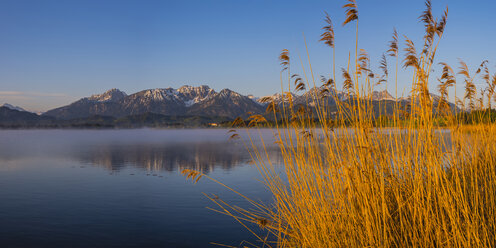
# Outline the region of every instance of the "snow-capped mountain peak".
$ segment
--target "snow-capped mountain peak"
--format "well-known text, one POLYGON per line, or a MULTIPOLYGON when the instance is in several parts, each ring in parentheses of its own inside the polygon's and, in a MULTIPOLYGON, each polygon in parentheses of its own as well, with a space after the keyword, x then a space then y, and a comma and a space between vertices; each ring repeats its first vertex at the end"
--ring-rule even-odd
POLYGON ((214 90, 209 87, 210 86, 205 85, 197 86, 198 87, 193 86, 185 85, 177 89, 177 92, 184 94, 193 94, 202 95, 212 91, 214 90))
POLYGON ((120 117, 146 113, 153 113, 176 116, 181 115, 216 116, 228 116, 232 118, 245 114, 247 112, 259 112, 264 108, 247 97, 228 89, 224 89, 218 92, 205 85, 199 86, 190 86, 186 85, 177 89, 171 88, 160 88, 143 90, 139 92, 125 96, 123 92, 113 89, 104 93, 79 100, 69 105, 47 111, 44 115, 62 119, 83 118, 93 115, 120 117))
POLYGON ((120 89, 113 88, 101 94, 96 94, 89 97, 88 100, 100 102, 104 102, 117 101, 127 96, 128 95, 124 92, 119 90, 120 89))
POLYGON ((226 88, 227 89, 224 89, 219 92, 219 96, 224 98, 231 97, 238 97, 242 96, 238 93, 226 88))
POLYGON ((168 100, 176 101, 177 99, 175 98, 177 98, 175 94, 174 89, 170 88, 166 88, 164 89, 160 88, 156 88, 156 89, 145 90, 143 95, 144 97, 152 100, 158 102, 168 100))
POLYGON ((386 90, 381 90, 383 91, 373 91, 372 96, 372 100, 393 100, 394 102, 395 98, 386 90))
POLYGON ((197 87, 186 85, 177 89, 177 93, 184 103, 186 107, 190 107, 194 104, 199 103, 206 100, 211 98, 212 96, 216 94, 216 92, 208 86, 204 85, 199 86, 197 87))
POLYGON ((18 106, 14 106, 10 104, 6 103, 4 104, 0 107, 5 107, 11 109, 11 110, 15 110, 23 112, 30 112, 28 111, 27 111, 24 109, 18 106))

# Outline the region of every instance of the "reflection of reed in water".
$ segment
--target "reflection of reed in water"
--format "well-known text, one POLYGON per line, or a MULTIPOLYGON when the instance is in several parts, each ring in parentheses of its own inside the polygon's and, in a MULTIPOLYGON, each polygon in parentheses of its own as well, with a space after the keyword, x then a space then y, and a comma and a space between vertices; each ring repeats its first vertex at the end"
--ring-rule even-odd
MULTIPOLYGON (((103 167, 113 171, 117 171, 129 166, 141 168, 148 171, 180 171, 184 169, 189 169, 200 170, 206 172, 210 172, 216 167, 225 170, 229 170, 233 167, 251 161, 250 156, 243 146, 225 142, 219 143, 170 144, 148 144, 144 145, 136 144, 124 145, 108 144, 96 146, 85 152, 78 154, 80 161, 103 167)), ((276 152, 272 155, 276 158, 276 152)))

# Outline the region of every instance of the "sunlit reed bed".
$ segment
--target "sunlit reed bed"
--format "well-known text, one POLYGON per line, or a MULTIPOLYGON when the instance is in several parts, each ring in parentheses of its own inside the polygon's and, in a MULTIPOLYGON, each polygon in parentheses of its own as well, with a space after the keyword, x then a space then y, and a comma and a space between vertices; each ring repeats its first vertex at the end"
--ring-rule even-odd
MULTIPOLYGON (((241 246, 266 247, 496 247, 496 126, 491 122, 483 122, 483 114, 490 110, 496 84, 496 74, 491 77, 486 60, 472 73, 466 64, 460 60, 459 72, 455 73, 451 66, 436 60, 435 56, 447 23, 448 8, 438 20, 433 15, 430 1, 425 1, 425 9, 419 18, 425 29, 422 46, 417 46, 404 35, 404 58, 400 58, 400 36, 396 30, 385 54, 379 64, 380 74, 372 72, 367 51, 358 48, 358 8, 355 0, 349 0, 344 7, 346 16, 343 26, 354 23, 357 36, 355 50, 344 68, 339 70, 343 79, 342 87, 347 96, 344 100, 337 97, 336 68, 333 58, 332 78, 322 77, 322 85, 316 89, 311 64, 302 66, 303 77, 292 73, 290 52, 284 49, 280 57, 282 68, 281 86, 287 90, 283 92, 285 98, 280 104, 266 98, 267 114, 251 116, 248 121, 236 120, 234 125, 256 129, 262 124, 272 126, 283 160, 283 173, 270 161, 264 146, 253 145, 249 138, 243 140, 250 151, 264 183, 273 196, 273 203, 262 203, 246 198, 253 206, 249 209, 242 209, 225 202, 219 197, 206 194, 219 207, 216 211, 232 216, 255 235, 259 242, 255 243, 244 242, 241 246), (372 91, 390 82, 387 57, 393 60, 397 75, 398 64, 413 72, 409 103, 395 101, 389 114, 385 105, 373 106, 372 91), (290 91, 305 91, 308 87, 314 92, 306 105, 294 105, 290 91), (457 84, 460 77, 466 91, 450 97, 449 89, 457 84), (437 84, 439 98, 435 100, 428 89, 430 84, 437 84), (478 95, 475 82, 481 78, 487 87, 478 95), (433 83, 434 75, 430 75, 434 67, 440 67, 442 72, 439 79, 433 83), (469 126, 460 113, 474 113, 469 126), (250 228, 246 223, 256 223, 264 234, 250 228), (377 121, 380 115, 387 115, 388 123, 377 121), (330 107, 334 103, 337 112, 331 114, 330 107), (439 120, 443 122, 444 130, 439 129, 439 120), (450 105, 448 98, 454 99, 455 105, 450 105), (397 131, 384 131, 390 126, 397 131)), ((326 15, 321 41, 332 48, 334 57, 334 27, 330 17, 326 15)), ((197 180, 204 175, 201 171, 184 170, 184 174, 197 180)), ((240 137, 233 130, 231 138, 240 137)), ((397 76, 394 82, 397 87, 397 76)))

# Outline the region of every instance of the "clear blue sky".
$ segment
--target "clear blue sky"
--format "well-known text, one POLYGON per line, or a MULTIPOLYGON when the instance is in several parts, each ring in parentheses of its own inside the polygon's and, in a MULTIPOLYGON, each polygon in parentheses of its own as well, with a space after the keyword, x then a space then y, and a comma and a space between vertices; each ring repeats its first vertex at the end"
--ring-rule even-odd
MULTIPOLYGON (((331 50, 318 41, 325 11, 329 13, 335 24, 338 68, 346 66, 348 51, 353 51, 354 37, 354 26, 340 26, 344 19, 343 0, 311 1, 225 0, 200 1, 132 0, 0 0, 0 104, 7 102, 35 111, 42 111, 67 104, 82 97, 114 88, 130 93, 145 89, 207 84, 217 90, 229 88, 243 94, 266 95, 280 91, 278 55, 283 48, 289 49, 294 62, 298 61, 298 53, 306 63, 303 32, 308 43, 311 61, 316 76, 329 74, 332 58, 331 50)), ((437 56, 437 62, 445 61, 458 68, 457 58, 463 58, 473 70, 484 59, 489 59, 491 71, 496 72, 496 51, 493 44, 496 39, 495 1, 433 0, 434 14, 439 17, 447 4, 450 9, 447 28, 437 56)), ((424 7, 422 0, 358 0, 360 27, 359 47, 369 51, 375 69, 390 39, 393 27, 397 28, 400 34, 410 36, 420 47, 423 28, 417 19, 424 7)), ((401 89, 409 87, 410 70, 399 73, 401 89)), ((293 64, 294 72, 301 73, 301 64, 293 64)))

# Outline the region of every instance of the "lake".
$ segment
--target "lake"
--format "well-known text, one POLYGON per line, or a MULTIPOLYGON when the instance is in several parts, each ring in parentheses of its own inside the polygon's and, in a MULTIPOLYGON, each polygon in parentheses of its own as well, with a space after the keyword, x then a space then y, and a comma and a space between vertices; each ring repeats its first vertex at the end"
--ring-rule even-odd
MULTIPOLYGON (((224 200, 237 206, 248 206, 246 202, 225 188, 204 178, 195 184, 180 174, 183 169, 202 170, 210 176, 253 198, 269 202, 270 196, 261 183, 256 166, 249 163, 251 157, 240 140, 229 140, 229 134, 223 129, 162 130, 158 129, 137 129, 133 130, 0 130, 0 247, 217 247, 209 242, 238 246, 242 240, 254 241, 253 236, 231 217, 216 213, 206 208, 216 206, 201 193, 217 194, 224 200)), ((270 140, 272 136, 270 130, 262 130, 262 135, 270 140)), ((278 154, 276 148, 268 150, 276 162, 278 154)))

